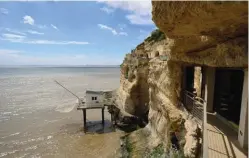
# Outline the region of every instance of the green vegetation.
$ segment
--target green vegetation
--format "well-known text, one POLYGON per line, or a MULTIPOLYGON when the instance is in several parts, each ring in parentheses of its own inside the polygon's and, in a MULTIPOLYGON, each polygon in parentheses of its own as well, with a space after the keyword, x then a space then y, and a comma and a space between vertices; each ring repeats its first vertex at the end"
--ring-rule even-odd
POLYGON ((129 68, 128 66, 125 72, 125 78, 128 79, 129 73, 129 68))
POLYGON ((177 150, 170 148, 171 149, 167 152, 164 151, 164 147, 163 144, 161 144, 159 145, 151 151, 149 155, 148 154, 147 158, 183 158, 184 156, 184 154, 182 150, 177 151, 177 150))
POLYGON ((155 147, 149 155, 148 158, 161 158, 165 157, 165 154, 163 144, 159 144, 156 148, 155 147))
POLYGON ((132 145, 128 137, 129 136, 125 136, 120 139, 123 141, 124 146, 123 147, 122 154, 122 158, 128 158, 133 157, 131 155, 133 150, 134 150, 132 145))
POLYGON ((149 37, 144 40, 150 42, 152 41, 157 42, 157 41, 161 41, 161 40, 165 39, 165 36, 163 32, 158 29, 157 29, 153 31, 149 37))
POLYGON ((128 153, 131 153, 133 149, 132 145, 128 138, 126 140, 126 149, 128 153))
POLYGON ((185 156, 184 157, 184 152, 181 150, 177 151, 173 149, 171 149, 167 155, 164 157, 173 158, 184 158, 185 156))

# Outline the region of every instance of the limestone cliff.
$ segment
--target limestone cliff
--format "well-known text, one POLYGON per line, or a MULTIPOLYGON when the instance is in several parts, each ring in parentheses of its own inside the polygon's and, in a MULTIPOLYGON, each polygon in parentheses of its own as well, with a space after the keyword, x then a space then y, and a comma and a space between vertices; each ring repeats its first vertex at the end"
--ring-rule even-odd
MULTIPOLYGON (((182 82, 183 66, 188 65, 192 65, 218 67, 248 67, 248 6, 247 2, 190 2, 154 1, 152 3, 153 8, 152 15, 153 20, 159 29, 163 31, 166 37, 165 39, 155 40, 152 42, 147 39, 141 44, 136 49, 126 56, 121 68, 121 83, 118 92, 117 104, 128 112, 140 116, 144 116, 149 109, 148 119, 150 121, 144 130, 149 134, 147 143, 151 145, 162 142, 165 146, 169 146, 170 142, 170 133, 173 132, 183 135, 179 140, 183 148, 184 155, 188 157, 196 157, 199 149, 201 137, 199 133, 201 127, 188 117, 188 114, 182 105, 181 100, 183 87, 182 82)), ((195 68, 194 85, 199 96, 200 90, 200 68, 195 68)))
POLYGON ((118 105, 127 112, 133 115, 139 116, 141 117, 146 116, 149 110, 149 85, 148 81, 149 69, 149 63, 150 59, 154 57, 158 52, 162 51, 162 47, 164 42, 164 40, 157 42, 146 40, 135 48, 131 53, 127 54, 121 66, 120 87, 118 90, 118 98, 116 99, 117 105, 118 105))
POLYGON ((213 2, 209 1, 203 2, 160 2, 152 1, 153 11, 152 10, 153 20, 158 27, 169 37, 169 40, 172 44, 169 51, 164 53, 172 60, 211 66, 236 67, 247 67, 248 61, 247 63, 248 56, 247 52, 248 46, 248 2, 213 2))

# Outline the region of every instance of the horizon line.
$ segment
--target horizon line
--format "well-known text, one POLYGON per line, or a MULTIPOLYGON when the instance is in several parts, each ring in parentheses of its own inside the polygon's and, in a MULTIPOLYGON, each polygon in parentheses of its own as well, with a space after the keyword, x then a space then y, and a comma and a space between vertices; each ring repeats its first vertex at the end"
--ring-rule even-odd
POLYGON ((0 65, 0 67, 118 67, 121 65, 0 65))

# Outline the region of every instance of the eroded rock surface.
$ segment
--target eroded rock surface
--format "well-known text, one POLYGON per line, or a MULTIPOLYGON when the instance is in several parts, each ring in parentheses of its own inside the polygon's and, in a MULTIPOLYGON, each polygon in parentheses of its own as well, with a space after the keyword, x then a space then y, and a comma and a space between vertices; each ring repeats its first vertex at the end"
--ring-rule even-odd
POLYGON ((226 1, 222 2, 206 1, 195 2, 189 1, 178 1, 180 2, 170 1, 165 2, 163 1, 152 1, 152 5, 153 9, 152 13, 153 17, 152 18, 155 23, 165 34, 171 38, 179 37, 184 36, 192 36, 199 35, 216 37, 219 39, 229 37, 234 37, 248 33, 248 2, 239 2, 241 1, 234 2, 230 2, 226 1))
MULTIPOLYGON (((209 1, 205 2, 161 1, 152 1, 153 10, 152 12, 153 20, 159 29, 164 32, 166 38, 149 42, 147 39, 134 50, 126 56, 121 68, 121 84, 118 93, 118 105, 126 111, 137 116, 144 116, 149 109, 148 118, 149 122, 145 129, 149 129, 150 136, 157 142, 163 142, 167 148, 170 143, 170 132, 174 132, 184 136, 179 139, 185 156, 192 157, 196 157, 201 142, 199 133, 201 127, 189 117, 181 102, 182 92, 182 82, 183 66, 188 65, 219 67, 248 67, 248 2, 213 2, 209 1)), ((197 95, 200 96, 201 86, 200 80, 201 76, 201 71, 198 67, 195 69, 194 86, 197 91, 197 95)))

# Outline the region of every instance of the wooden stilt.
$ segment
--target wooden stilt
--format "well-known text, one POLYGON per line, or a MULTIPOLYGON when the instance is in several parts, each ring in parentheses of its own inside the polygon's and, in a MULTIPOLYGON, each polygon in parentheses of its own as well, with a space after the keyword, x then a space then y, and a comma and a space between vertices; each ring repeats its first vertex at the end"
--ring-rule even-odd
POLYGON ((111 122, 113 125, 113 114, 111 112, 111 122))
POLYGON ((81 110, 83 111, 83 122, 84 128, 84 132, 86 132, 86 109, 81 110))
POLYGON ((104 126, 104 106, 102 109, 102 123, 104 126))
MULTIPOLYGON (((86 120, 87 120, 86 117, 86 110, 89 109, 101 109, 102 119, 102 125, 106 124, 105 123, 104 121, 104 117, 105 113, 104 115, 105 106, 101 106, 103 107, 85 107, 77 108, 77 110, 82 110, 83 114, 83 128, 85 133, 87 129, 86 120)), ((115 119, 113 115, 112 117, 112 120, 115 119)))

